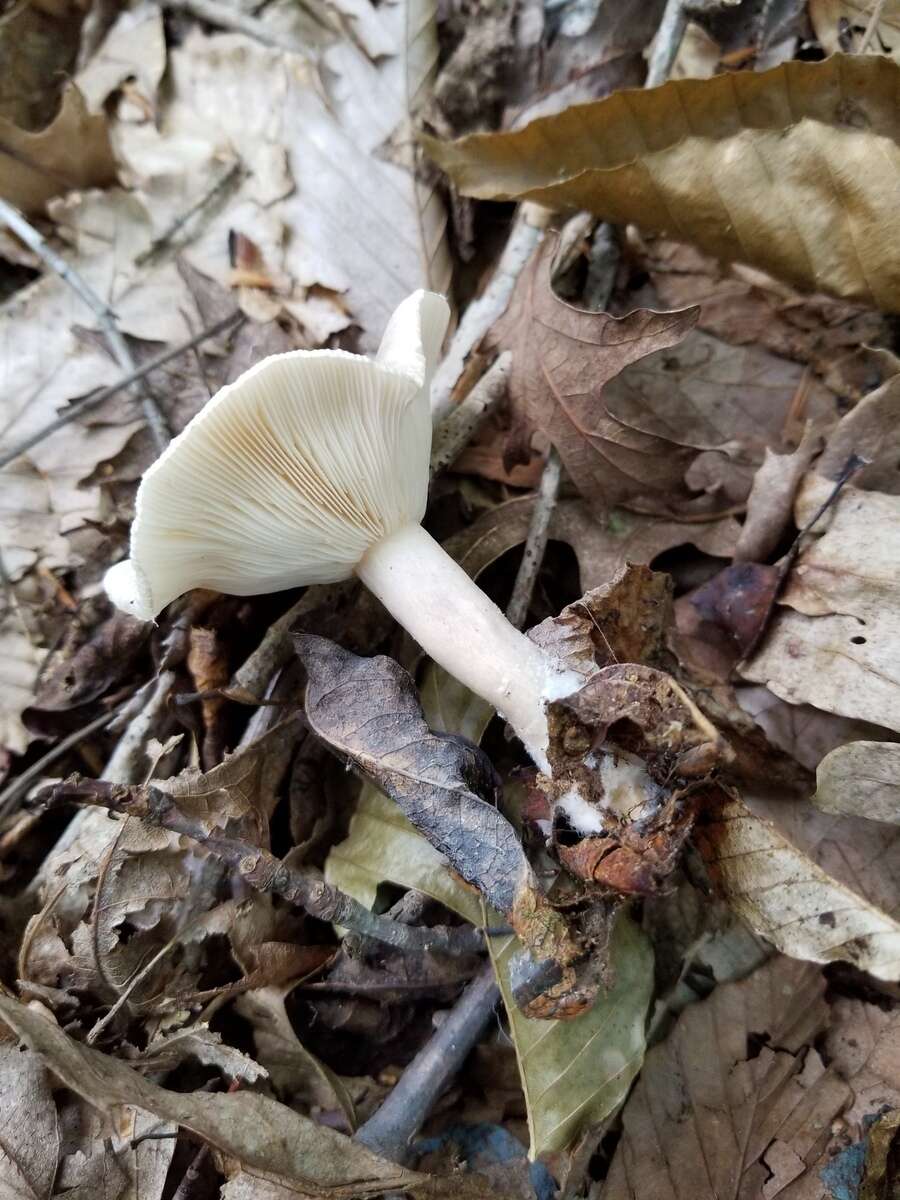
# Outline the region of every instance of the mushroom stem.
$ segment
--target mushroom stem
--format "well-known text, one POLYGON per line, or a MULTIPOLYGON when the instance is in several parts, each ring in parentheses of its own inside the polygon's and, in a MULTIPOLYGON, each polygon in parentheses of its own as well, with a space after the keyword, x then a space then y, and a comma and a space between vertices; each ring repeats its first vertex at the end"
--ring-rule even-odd
POLYGON ((508 622, 502 612, 447 553, 420 525, 411 523, 373 544, 355 569, 359 577, 434 661, 492 706, 509 722, 538 766, 549 773, 546 752, 548 744, 546 701, 564 696, 577 685, 539 647, 508 622))

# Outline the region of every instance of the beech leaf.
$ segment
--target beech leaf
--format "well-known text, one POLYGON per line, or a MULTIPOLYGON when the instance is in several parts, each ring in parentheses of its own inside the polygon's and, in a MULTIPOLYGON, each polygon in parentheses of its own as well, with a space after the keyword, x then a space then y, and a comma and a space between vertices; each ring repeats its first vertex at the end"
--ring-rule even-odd
POLYGON ((634 1197, 673 1200, 689 1195, 702 1200, 727 1200, 775 1195, 785 1183, 805 1173, 807 1153, 815 1161, 819 1134, 841 1111, 850 1096, 848 1085, 826 1070, 811 1044, 827 1023, 823 977, 807 965, 776 957, 742 982, 719 985, 710 997, 685 1009, 669 1039, 648 1053, 640 1079, 623 1113, 623 1132, 603 1190, 604 1200, 630 1200, 634 1197))
POLYGON ((520 131, 473 135, 447 144, 428 138, 425 147, 463 193, 483 199, 531 199, 550 209, 586 209, 615 224, 638 223, 643 230, 667 234, 724 260, 747 262, 802 289, 828 292, 893 312, 900 311, 900 258, 886 249, 897 244, 900 226, 895 198, 900 156, 897 96, 900 66, 885 57, 836 55, 820 63, 789 61, 764 72, 726 72, 707 79, 676 79, 654 89, 619 91, 604 99, 538 119, 520 131))
MULTIPOLYGON (((528 1117, 532 1157, 567 1147, 582 1131, 606 1118, 624 1098, 641 1064, 645 1046, 644 1024, 653 986, 653 955, 647 938, 623 913, 614 927, 609 950, 610 990, 600 993, 588 1012, 561 1022, 525 1018, 513 1000, 508 965, 522 944, 514 937, 495 937, 489 943, 516 1050, 528 1117)), ((382 881, 415 888, 436 899, 475 924, 484 921, 478 896, 449 871, 440 854, 413 829, 390 799, 367 788, 351 821, 348 838, 333 849, 326 865, 327 879, 370 906, 382 881)))
POLYGON ((677 453, 670 440, 634 431, 607 413, 603 395, 604 385, 625 367, 652 352, 678 344, 697 321, 697 308, 667 314, 640 310, 620 319, 604 313, 582 311, 556 298, 549 283, 553 244, 548 238, 536 252, 520 276, 506 312, 494 326, 489 339, 495 347, 514 353, 508 393, 519 421, 544 433, 558 450, 566 468, 584 498, 600 508, 635 495, 680 488, 689 452, 677 453))

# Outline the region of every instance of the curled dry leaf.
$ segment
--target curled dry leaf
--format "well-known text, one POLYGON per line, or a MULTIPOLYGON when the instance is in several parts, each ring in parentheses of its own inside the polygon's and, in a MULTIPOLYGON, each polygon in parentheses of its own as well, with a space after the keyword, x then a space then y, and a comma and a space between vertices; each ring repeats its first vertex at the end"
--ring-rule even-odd
POLYGON ((889 742, 856 741, 839 747, 830 752, 817 767, 817 789, 811 802, 825 812, 860 816, 876 821, 900 824, 900 745, 889 742))
POLYGON ((673 313, 638 311, 620 319, 604 313, 582 311, 558 299, 551 290, 550 276, 553 242, 546 238, 520 276, 508 308, 489 335, 492 346, 514 353, 508 393, 516 420, 530 434, 536 427, 556 446, 566 468, 584 499, 602 509, 627 497, 679 488, 685 465, 668 440, 635 432, 607 414, 603 386, 626 366, 652 352, 678 344, 696 322, 696 309, 673 313))
POLYGON ((295 644, 307 670, 306 716, 316 733, 355 764, 400 806, 402 812, 446 857, 456 871, 479 888, 490 905, 507 915, 522 939, 539 959, 552 959, 565 966, 579 954, 562 919, 550 907, 540 889, 514 829, 495 805, 500 783, 488 758, 474 745, 457 735, 433 733, 425 722, 411 677, 390 658, 361 659, 324 638, 295 634, 295 644))
POLYGON ((900 375, 893 375, 880 387, 867 395, 844 416, 828 437, 823 453, 815 466, 817 473, 832 480, 838 479, 853 454, 865 459, 869 463, 853 476, 853 485, 896 495, 900 490, 900 375))
POLYGON ((237 1161, 244 1174, 316 1197, 353 1198, 379 1195, 392 1190, 416 1191, 428 1178, 389 1163, 326 1126, 319 1125, 261 1094, 241 1090, 231 1094, 172 1091, 154 1084, 121 1061, 73 1040, 48 1017, 0 994, 0 1016, 12 1030, 36 1052, 64 1084, 102 1112, 110 1113, 117 1105, 133 1105, 188 1130, 221 1153, 237 1161))
POLYGON ((448 144, 429 139, 426 147, 463 193, 485 199, 531 199, 552 209, 586 209, 616 224, 638 223, 644 230, 668 234, 728 261, 746 261, 804 290, 822 290, 893 312, 900 310, 900 259, 883 249, 897 244, 899 219, 893 199, 900 152, 896 101, 898 65, 882 57, 836 55, 821 63, 791 61, 764 72, 730 72, 702 80, 677 80, 649 90, 618 92, 603 100, 539 119, 517 132, 473 136, 448 144))
POLYGON ((750 802, 710 790, 694 838, 720 891, 740 917, 785 954, 815 962, 847 961, 881 979, 895 980, 900 969, 900 900, 896 888, 896 861, 900 838, 866 837, 858 821, 839 829, 823 818, 817 822, 811 806, 790 802, 750 802))
POLYGON ((824 1065, 811 1044, 827 1023, 823 977, 811 967, 778 957, 742 982, 720 985, 709 998, 684 1010, 668 1040, 648 1053, 641 1076, 623 1114, 623 1132, 603 1190, 606 1200, 651 1196, 656 1200, 672 1200, 689 1194, 701 1200, 736 1200, 740 1197, 772 1197, 816 1162, 829 1133, 830 1123, 849 1099, 849 1087, 824 1065))
MULTIPOLYGON (((801 552, 780 599, 781 608, 758 652, 739 669, 744 678, 765 684, 775 695, 794 704, 807 703, 837 714, 868 721, 900 732, 900 680, 896 668, 900 643, 900 498, 846 487, 822 520, 826 532, 812 539, 801 552)), ((832 484, 814 475, 807 478, 795 506, 796 524, 802 528, 832 491, 832 484)))
POLYGON ((76 86, 71 83, 64 92, 61 108, 49 126, 35 133, 21 129, 5 118, 0 117, 0 158, 3 164, 0 195, 27 214, 42 213, 48 200, 69 190, 108 186, 116 181, 116 168, 111 148, 106 116, 88 114, 84 99, 76 86))

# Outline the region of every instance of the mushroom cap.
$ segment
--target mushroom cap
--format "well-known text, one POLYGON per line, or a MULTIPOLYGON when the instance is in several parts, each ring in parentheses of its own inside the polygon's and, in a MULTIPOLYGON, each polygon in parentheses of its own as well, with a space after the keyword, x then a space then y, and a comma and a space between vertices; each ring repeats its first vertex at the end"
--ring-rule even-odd
POLYGON ((391 317, 375 360, 337 350, 296 351, 265 358, 215 395, 147 471, 137 492, 129 558, 108 570, 104 583, 114 605, 146 621, 187 589, 202 587, 237 595, 271 592, 309 584, 335 582, 349 577, 372 543, 425 515, 431 440, 429 384, 450 315, 446 300, 437 294, 419 291, 403 302, 391 317))

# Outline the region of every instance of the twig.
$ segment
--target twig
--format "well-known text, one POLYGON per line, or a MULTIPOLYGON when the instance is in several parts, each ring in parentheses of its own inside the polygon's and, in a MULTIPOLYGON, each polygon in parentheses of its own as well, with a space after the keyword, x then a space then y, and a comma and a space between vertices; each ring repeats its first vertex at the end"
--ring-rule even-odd
POLYGON ((411 1141, 422 1125, 447 1083, 457 1073, 489 1021, 500 994, 494 979, 493 966, 487 964, 467 988, 428 1043, 416 1055, 391 1093, 377 1111, 355 1134, 354 1140, 386 1158, 402 1164, 408 1156, 411 1141))
POLYGON ((183 213, 173 221, 163 233, 154 239, 147 248, 135 258, 135 265, 142 265, 156 257, 163 248, 168 245, 185 225, 199 212, 208 206, 219 194, 227 189, 244 174, 244 166, 238 159, 208 190, 183 213))
POLYGON ((435 432, 431 456, 431 472, 432 478, 454 462, 477 432, 488 415, 502 400, 506 394, 512 359, 510 352, 504 352, 471 390, 464 400, 454 408, 435 432))
POLYGON ((882 17, 886 4, 886 0, 875 0, 872 12, 866 27, 857 52, 861 54, 866 52, 877 29, 882 17))
POLYGON ((652 47, 645 84, 646 88, 652 88, 660 85, 666 81, 676 58, 684 35, 687 19, 684 7, 684 0, 668 0, 652 47))
MULTIPOLYGON (((135 372, 135 363, 126 340, 117 326, 114 313, 73 267, 54 251, 39 232, 12 206, 0 197, 0 219, 72 289, 92 311, 96 317, 113 357, 126 372, 135 372)), ((172 435, 151 391, 145 382, 139 389, 138 396, 144 416, 159 451, 166 447, 172 435)))
POLYGON ((431 404, 434 423, 439 426, 451 410, 453 390, 463 372, 467 357, 506 309, 517 279, 543 235, 550 214, 535 205, 526 203, 520 206, 505 247, 489 284, 483 294, 469 304, 452 339, 446 355, 434 374, 431 389, 431 404))
POLYGON ((242 33, 264 45, 294 54, 309 62, 313 62, 308 50, 296 39, 281 34, 258 18, 241 12, 235 7, 216 0, 162 0, 162 7, 185 11, 210 25, 242 33))
POLYGON ((121 711, 121 708, 103 714, 82 728, 73 732, 61 740, 18 776, 0 794, 0 819, 2 819, 17 801, 23 797, 36 780, 55 762, 69 750, 90 736, 112 723, 121 711))
POLYGON ((555 448, 551 447, 544 467, 536 500, 533 510, 523 554, 506 614, 509 621, 518 628, 523 627, 539 572, 542 564, 548 540, 549 527, 558 498, 561 476, 561 460, 555 448))
POLYGON ((70 405, 61 415, 8 451, 0 451, 0 469, 4 468, 31 448, 87 411, 101 404, 130 385, 144 378, 160 367, 194 348, 204 341, 225 331, 245 319, 241 312, 237 311, 209 326, 190 339, 149 359, 139 367, 132 370, 119 381, 70 405))
POLYGON ((482 931, 471 926, 449 927, 409 927, 375 914, 355 899, 316 876, 290 868, 268 851, 244 841, 209 832, 201 822, 193 820, 178 809, 172 797, 154 786, 124 787, 104 781, 84 779, 75 775, 45 790, 36 802, 55 805, 73 802, 105 808, 110 812, 139 817, 148 823, 191 839, 233 869, 248 886, 262 893, 274 893, 323 922, 337 924, 406 952, 422 953, 428 951, 456 955, 478 953, 484 946, 482 931))

